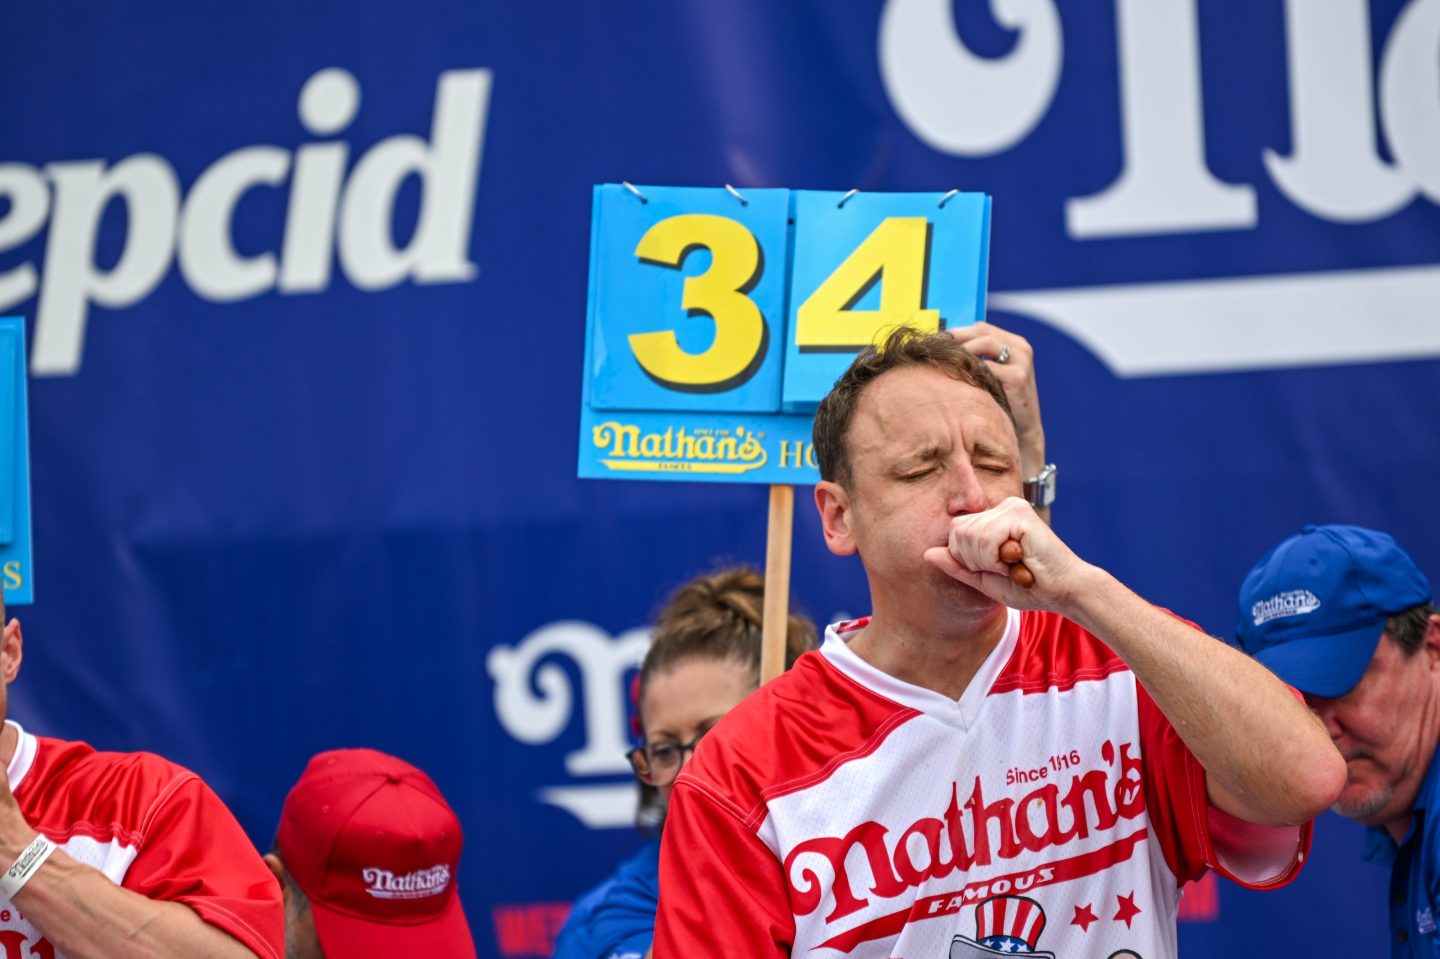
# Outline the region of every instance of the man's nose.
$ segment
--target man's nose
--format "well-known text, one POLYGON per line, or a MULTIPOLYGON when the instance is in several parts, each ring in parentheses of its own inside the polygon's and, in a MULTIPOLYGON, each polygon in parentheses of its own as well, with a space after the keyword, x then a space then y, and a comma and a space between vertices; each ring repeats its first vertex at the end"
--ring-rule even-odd
POLYGON ((967 461, 948 469, 948 479, 951 485, 948 491, 946 507, 949 515, 956 516, 982 511, 989 506, 985 491, 975 470, 967 461))

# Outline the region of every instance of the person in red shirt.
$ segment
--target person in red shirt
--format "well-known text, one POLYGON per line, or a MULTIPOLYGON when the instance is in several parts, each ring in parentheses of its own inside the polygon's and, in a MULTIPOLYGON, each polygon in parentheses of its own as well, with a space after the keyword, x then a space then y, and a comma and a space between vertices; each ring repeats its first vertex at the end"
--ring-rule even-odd
MULTIPOLYGON (((133 957, 280 959, 284 939, 280 889, 229 810, 195 774, 153 754, 97 752, 86 744, 35 736, 8 719, 0 729, 0 759, 8 773, 0 787, 0 866, 9 866, 0 877, 0 940, 7 956, 106 959, 133 957)), ((0 637, 0 719, 6 715, 9 686, 18 676, 24 647, 19 621, 11 619, 0 637)))
MULTIPOLYGON (((1308 848, 1311 818, 1332 803, 1345 782, 1345 763, 1297 695, 1255 661, 1136 596, 1111 575, 1077 557, 1021 497, 1023 467, 1011 403, 989 366, 949 336, 900 328, 881 346, 863 351, 817 410, 813 438, 822 479, 814 491, 826 544, 834 554, 860 556, 871 588, 872 616, 829 628, 822 647, 740 704, 706 736, 675 783, 661 853, 656 956, 723 955, 866 959, 982 959, 1008 954, 1173 958, 1180 888, 1210 868, 1255 889, 1283 885, 1296 874, 1308 848)), ((1001 364, 1014 350, 971 342, 1001 364)))

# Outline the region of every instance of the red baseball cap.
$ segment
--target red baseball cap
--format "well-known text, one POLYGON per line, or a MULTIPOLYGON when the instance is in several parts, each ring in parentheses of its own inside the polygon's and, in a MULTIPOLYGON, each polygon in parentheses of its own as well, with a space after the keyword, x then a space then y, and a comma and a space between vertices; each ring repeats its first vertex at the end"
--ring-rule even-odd
POLYGON ((433 782, 422 771, 399 759, 370 749, 348 749, 323 752, 313 758, 286 799, 277 836, 278 852, 288 871, 309 900, 319 941, 329 959, 374 955, 413 955, 436 959, 474 959, 476 952, 454 881, 463 840, 459 821, 433 782))

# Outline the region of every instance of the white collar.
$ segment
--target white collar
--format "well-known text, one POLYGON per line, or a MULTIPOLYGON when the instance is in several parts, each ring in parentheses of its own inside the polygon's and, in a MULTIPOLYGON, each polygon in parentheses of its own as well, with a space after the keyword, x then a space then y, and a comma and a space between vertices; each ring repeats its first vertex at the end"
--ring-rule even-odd
POLYGON ((7 767, 7 780, 12 794, 17 790, 26 777, 33 765, 38 752, 38 744, 36 737, 26 732, 16 721, 6 719, 5 725, 13 727, 17 734, 17 741, 14 753, 7 767))
POLYGON ((849 647, 849 642, 863 629, 866 622, 837 624, 848 627, 843 633, 834 625, 827 627, 824 641, 820 650, 827 660, 844 674, 865 687, 887 698, 923 712, 962 730, 969 730, 995 681, 1013 654, 1019 636, 1020 612, 1007 608, 1007 622, 1002 636, 977 671, 957 701, 938 692, 903 681, 886 673, 864 660, 849 647))

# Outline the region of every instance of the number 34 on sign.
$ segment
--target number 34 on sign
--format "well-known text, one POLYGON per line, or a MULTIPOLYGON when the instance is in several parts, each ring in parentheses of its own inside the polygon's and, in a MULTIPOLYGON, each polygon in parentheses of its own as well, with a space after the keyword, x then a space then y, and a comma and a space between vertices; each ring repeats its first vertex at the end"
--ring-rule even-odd
POLYGON ((858 352, 901 324, 931 330, 973 323, 984 317, 991 198, 981 193, 884 193, 634 187, 608 184, 594 189, 579 464, 581 477, 796 484, 819 479, 810 435, 814 408, 858 352))

